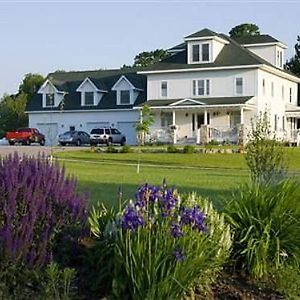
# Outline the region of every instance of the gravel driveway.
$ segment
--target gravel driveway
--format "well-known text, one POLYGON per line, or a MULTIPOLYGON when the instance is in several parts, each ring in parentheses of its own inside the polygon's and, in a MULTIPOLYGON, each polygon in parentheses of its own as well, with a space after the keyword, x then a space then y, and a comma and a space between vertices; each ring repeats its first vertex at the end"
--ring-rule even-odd
POLYGON ((26 155, 33 156, 37 156, 40 152, 41 154, 43 153, 47 156, 51 154, 52 149, 53 153, 57 152, 66 151, 70 151, 86 149, 89 147, 71 147, 73 146, 67 147, 60 147, 56 146, 51 148, 52 147, 46 146, 33 145, 31 146, 24 146, 18 145, 16 146, 0 145, 0 155, 1 157, 6 156, 10 154, 12 154, 16 152, 21 156, 26 155))

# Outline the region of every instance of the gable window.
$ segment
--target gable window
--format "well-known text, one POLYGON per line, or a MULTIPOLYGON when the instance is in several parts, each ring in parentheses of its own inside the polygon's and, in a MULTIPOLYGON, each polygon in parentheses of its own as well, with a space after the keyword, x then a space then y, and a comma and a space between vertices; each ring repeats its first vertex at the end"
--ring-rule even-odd
POLYGON ((120 104, 130 104, 130 91, 128 90, 121 90, 120 93, 120 104))
POLYGON ((206 79, 207 80, 202 79, 204 80, 193 80, 193 96, 200 96, 209 95, 210 93, 210 80, 206 79))
POLYGON ((52 93, 47 93, 46 96, 45 106, 50 106, 48 107, 53 106, 54 106, 54 94, 52 93))
POLYGON ((235 86, 236 94, 238 95, 242 95, 243 93, 243 87, 244 83, 243 82, 243 78, 241 77, 237 77, 235 80, 235 86))
POLYGON ((161 96, 163 97, 167 97, 168 95, 168 82, 166 81, 162 81, 161 84, 161 96))
POLYGON ((192 62, 209 62, 210 58, 210 46, 208 43, 205 43, 201 44, 196 44, 192 45, 192 62))
POLYGON ((84 95, 84 105, 94 105, 94 93, 92 92, 85 92, 84 95))
POLYGON ((279 66, 282 67, 283 65, 283 54, 281 50, 280 53, 280 59, 279 66))

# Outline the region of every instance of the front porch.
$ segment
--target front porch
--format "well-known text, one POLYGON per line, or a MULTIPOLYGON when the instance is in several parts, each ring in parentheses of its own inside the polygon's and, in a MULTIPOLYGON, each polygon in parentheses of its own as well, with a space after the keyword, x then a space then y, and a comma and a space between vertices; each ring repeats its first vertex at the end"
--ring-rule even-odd
POLYGON ((177 144, 200 144, 204 145, 210 143, 216 143, 244 144, 246 136, 246 130, 249 126, 254 115, 254 106, 244 103, 252 97, 239 97, 240 103, 236 103, 235 99, 231 98, 233 103, 222 103, 218 104, 209 99, 210 103, 208 104, 199 100, 187 99, 174 101, 168 105, 161 106, 157 106, 156 100, 151 101, 153 105, 151 107, 155 120, 155 122, 151 128, 150 140, 153 142, 159 142, 177 144))

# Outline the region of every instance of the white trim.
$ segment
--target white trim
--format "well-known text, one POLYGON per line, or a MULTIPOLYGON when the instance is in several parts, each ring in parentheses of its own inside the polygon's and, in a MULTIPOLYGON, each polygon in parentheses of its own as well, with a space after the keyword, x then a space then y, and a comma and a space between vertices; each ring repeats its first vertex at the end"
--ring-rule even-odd
POLYGON ((25 113, 31 114, 48 113, 56 113, 63 114, 71 112, 71 113, 94 112, 101 112, 112 111, 116 112, 121 111, 132 111, 134 110, 134 106, 133 108, 117 109, 101 109, 79 110, 62 110, 64 111, 58 110, 51 110, 33 111, 25 111, 25 113))
MULTIPOLYGON (((170 106, 151 106, 151 109, 191 109, 204 108, 208 109, 210 108, 214 108, 219 107, 217 108, 226 107, 242 107, 255 108, 255 106, 250 106, 246 104, 217 104, 213 105, 202 105, 198 107, 193 106, 195 105, 178 107, 169 105, 170 106)), ((141 109, 141 107, 134 107, 134 109, 141 109)))
POLYGON ((229 44, 229 41, 226 40, 222 38, 215 36, 207 36, 205 37, 185 37, 184 40, 187 41, 198 41, 211 40, 215 40, 224 44, 229 44))
POLYGON ((58 93, 59 92, 52 82, 48 79, 47 79, 39 89, 37 93, 40 94, 44 94, 44 92, 43 91, 48 84, 52 86, 51 87, 54 89, 55 93, 58 93))
POLYGON ((193 103, 202 105, 206 105, 206 104, 200 101, 194 100, 195 99, 186 98, 181 100, 180 100, 169 105, 170 106, 175 106, 184 102, 187 101, 193 102, 193 103))
POLYGON ((277 75, 281 77, 295 82, 300 83, 300 78, 295 75, 289 74, 286 73, 281 70, 274 67, 269 66, 264 64, 264 65, 261 66, 261 69, 273 74, 277 75))
POLYGON ((76 92, 82 92, 82 86, 87 82, 92 86, 95 91, 100 92, 109 92, 105 90, 102 90, 98 89, 91 79, 88 77, 86 77, 76 90, 76 92))
MULTIPOLYGON (((198 71, 202 71, 221 70, 242 69, 252 69, 259 68, 265 65, 261 64, 258 64, 256 65, 232 66, 216 67, 208 67, 200 68, 180 69, 176 69, 164 70, 144 71, 138 71, 137 74, 146 74, 173 73, 189 72, 198 71)), ((300 77, 299 80, 300 82, 300 77)))
POLYGON ((112 90, 118 90, 117 87, 118 84, 123 80, 124 80, 130 85, 131 89, 142 91, 144 90, 142 89, 136 88, 125 75, 122 75, 113 86, 111 89, 112 90))
POLYGON ((247 44, 242 44, 240 45, 246 48, 250 47, 254 46, 252 47, 263 46, 261 47, 266 46, 271 46, 275 45, 280 47, 284 49, 286 49, 289 47, 281 42, 266 42, 268 43, 263 43, 247 44))

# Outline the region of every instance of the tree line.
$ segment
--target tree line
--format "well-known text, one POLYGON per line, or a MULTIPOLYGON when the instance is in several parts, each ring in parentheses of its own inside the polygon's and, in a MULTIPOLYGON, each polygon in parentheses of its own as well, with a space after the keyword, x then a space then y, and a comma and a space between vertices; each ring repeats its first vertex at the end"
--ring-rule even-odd
MULTIPOLYGON (((39 74, 28 73, 24 77, 18 88, 18 93, 14 95, 4 95, 1 100, 0 105, 0 138, 4 136, 5 132, 12 130, 15 130, 20 127, 24 127, 28 126, 28 115, 25 113, 27 104, 29 100, 38 90, 45 80, 43 76, 39 74)), ((133 65, 123 65, 121 69, 137 69, 144 68, 159 62, 167 57, 169 54, 165 49, 157 49, 153 51, 145 51, 141 52, 135 56, 133 65)), ((228 32, 231 38, 260 35, 260 29, 256 24, 244 23, 234 27, 228 32)), ((286 61, 285 69, 300 77, 300 34, 297 38, 297 41, 294 47, 295 53, 293 57, 286 61)), ((299 96, 300 94, 300 87, 299 89, 299 96)))

